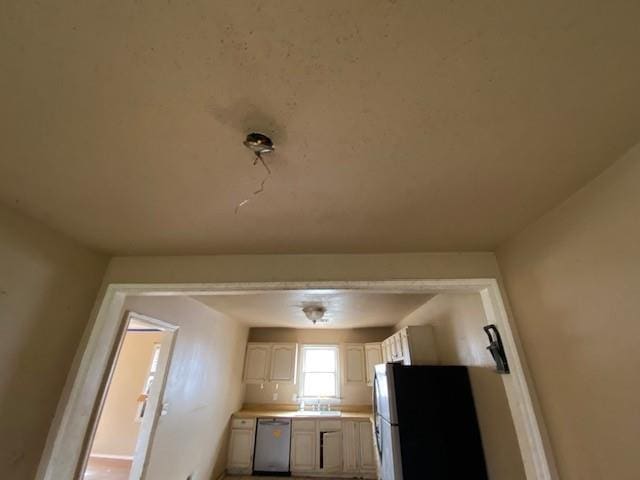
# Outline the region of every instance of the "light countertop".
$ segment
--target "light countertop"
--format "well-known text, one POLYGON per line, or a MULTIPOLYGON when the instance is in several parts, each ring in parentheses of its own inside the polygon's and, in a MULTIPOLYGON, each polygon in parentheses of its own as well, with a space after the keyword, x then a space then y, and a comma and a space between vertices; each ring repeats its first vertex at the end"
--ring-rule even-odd
POLYGON ((299 410, 247 410, 243 409, 233 414, 233 418, 255 418, 262 417, 281 418, 304 419, 320 419, 329 420, 352 419, 356 419, 371 420, 372 414, 369 412, 341 412, 341 416, 319 415, 299 415, 299 410))

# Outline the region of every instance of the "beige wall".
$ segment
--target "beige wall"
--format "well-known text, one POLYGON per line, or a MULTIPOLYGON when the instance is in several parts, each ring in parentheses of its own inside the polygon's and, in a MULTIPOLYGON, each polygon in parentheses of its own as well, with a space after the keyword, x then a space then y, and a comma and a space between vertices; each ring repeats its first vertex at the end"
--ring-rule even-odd
POLYGON ((108 391, 94 439, 91 451, 91 455, 112 455, 133 457, 141 423, 136 420, 139 405, 138 398, 142 392, 148 376, 155 343, 161 343, 165 333, 161 332, 151 332, 129 331, 125 335, 108 391))
POLYGON ((113 257, 104 280, 109 283, 191 283, 232 282, 378 280, 403 279, 456 279, 497 278, 499 273, 494 254, 490 252, 470 253, 455 253, 376 254, 310 255, 231 255, 207 256, 113 257))
POLYGON ((244 394, 244 389, 241 378, 248 328, 234 320, 188 297, 129 297, 124 308, 162 320, 179 326, 164 395, 164 402, 168 403, 168 414, 160 418, 151 449, 147 477, 156 480, 185 479, 193 473, 195 479, 216 478, 226 467, 226 453, 230 415, 241 407, 244 394))
POLYGON ((565 480, 617 479, 630 480, 640 478, 640 457, 637 452, 640 435, 640 316, 640 147, 635 147, 632 151, 560 206, 547 214, 499 249, 498 257, 520 335, 537 389, 561 476, 565 480))
POLYGON ((0 205, 0 471, 3 478, 31 480, 34 476, 53 415, 65 382, 66 376, 90 313, 107 263, 106 258, 92 252, 61 235, 5 207, 0 205))
MULTIPOLYGON (((356 343, 378 342, 383 340, 393 333, 393 328, 380 328, 342 329, 304 329, 282 328, 251 328, 249 334, 249 341, 260 342, 292 342, 302 344, 333 344, 356 343)), ((246 385, 245 403, 273 403, 278 404, 295 403, 293 395, 298 393, 298 385, 288 384, 279 384, 276 392, 276 384, 267 383, 262 386, 254 384, 246 385), (277 400, 272 400, 275 392, 278 396, 277 400)), ((372 390, 366 384, 362 385, 347 384, 343 382, 341 386, 342 405, 370 405, 372 401, 372 390)), ((344 370, 344 355, 341 349, 340 361, 344 370)))
POLYGON ((490 480, 516 480, 526 478, 517 439, 501 375, 494 373, 495 364, 486 348, 488 341, 481 327, 487 324, 481 299, 479 294, 439 294, 405 318, 397 325, 396 329, 409 325, 432 325, 441 364, 468 366, 487 465, 490 480))

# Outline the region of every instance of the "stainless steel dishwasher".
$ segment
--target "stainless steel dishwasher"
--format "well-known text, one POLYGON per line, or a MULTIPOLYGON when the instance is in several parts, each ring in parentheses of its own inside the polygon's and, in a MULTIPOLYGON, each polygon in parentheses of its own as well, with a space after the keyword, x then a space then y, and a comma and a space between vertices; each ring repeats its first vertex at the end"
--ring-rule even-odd
POLYGON ((265 418, 259 418, 257 422, 257 427, 254 462, 254 473, 288 473, 290 469, 289 465, 291 434, 291 419, 265 418))

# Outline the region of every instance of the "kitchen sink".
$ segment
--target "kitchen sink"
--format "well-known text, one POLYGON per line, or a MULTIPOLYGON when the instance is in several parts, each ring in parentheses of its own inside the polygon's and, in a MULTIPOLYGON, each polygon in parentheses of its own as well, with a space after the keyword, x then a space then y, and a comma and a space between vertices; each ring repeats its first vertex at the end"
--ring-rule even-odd
POLYGON ((309 416, 317 417, 315 416, 321 417, 340 417, 342 412, 338 411, 310 411, 306 410, 304 411, 297 411, 295 415, 298 416, 309 416))

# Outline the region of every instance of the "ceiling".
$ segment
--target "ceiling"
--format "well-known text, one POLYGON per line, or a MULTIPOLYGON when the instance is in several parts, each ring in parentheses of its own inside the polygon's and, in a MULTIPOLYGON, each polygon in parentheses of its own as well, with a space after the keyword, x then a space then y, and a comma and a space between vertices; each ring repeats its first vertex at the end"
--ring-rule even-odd
POLYGON ((363 292, 318 292, 300 290, 296 291, 285 291, 226 295, 220 294, 206 296, 200 295, 193 298, 219 311, 252 327, 330 328, 351 328, 393 326, 409 314, 432 298, 432 294, 379 293, 363 292), (313 325, 302 312, 302 308, 308 305, 325 307, 327 323, 313 325))
POLYGON ((391 252, 491 249, 562 200, 618 158, 640 138, 640 2, 620 1, 382 1, 364 0, 309 2, 280 1, 106 2, 36 1, 3 2, 0 18, 1 91, 0 200, 97 250, 119 254, 391 252), (252 129, 271 135, 277 150, 266 158, 272 171, 263 192, 235 213, 236 205, 258 188, 266 172, 240 143, 252 129))

